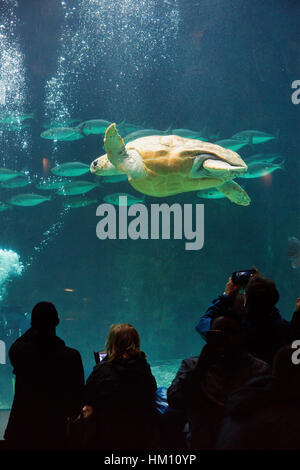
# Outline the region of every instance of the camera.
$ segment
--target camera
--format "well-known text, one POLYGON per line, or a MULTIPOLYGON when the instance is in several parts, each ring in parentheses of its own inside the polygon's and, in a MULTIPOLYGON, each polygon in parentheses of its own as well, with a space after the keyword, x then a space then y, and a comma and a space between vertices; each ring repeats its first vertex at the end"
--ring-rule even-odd
POLYGON ((243 287, 245 287, 249 281, 251 276, 255 274, 256 272, 256 270, 252 269, 251 270, 237 271, 232 274, 231 278, 233 283, 236 285, 243 287))

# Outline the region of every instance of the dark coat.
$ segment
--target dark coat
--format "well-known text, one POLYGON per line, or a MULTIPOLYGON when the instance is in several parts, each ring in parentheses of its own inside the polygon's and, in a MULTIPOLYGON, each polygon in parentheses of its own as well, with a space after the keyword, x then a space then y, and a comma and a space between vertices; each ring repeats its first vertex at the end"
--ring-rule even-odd
MULTIPOLYGON (((300 314, 294 313, 291 323, 282 318, 277 308, 273 307, 270 311, 258 315, 248 314, 240 314, 244 347, 252 355, 270 364, 271 364, 276 353, 282 346, 291 342, 295 339, 299 339, 300 329, 300 314)), ((230 316, 235 314, 234 297, 223 294, 218 297, 214 300, 206 312, 200 319, 196 327, 197 332, 206 340, 206 332, 210 329, 211 321, 219 316, 230 316)))
POLYGON ((225 367, 218 361, 210 361, 203 347, 200 358, 208 362, 199 367, 199 356, 191 357, 183 360, 180 368, 167 393, 168 403, 172 408, 184 410, 186 414, 189 424, 188 443, 190 448, 195 449, 213 449, 219 425, 223 418, 228 395, 233 391, 238 389, 245 385, 249 379, 261 375, 268 373, 269 367, 266 363, 246 353, 241 353, 235 363, 232 367, 225 367), (195 374, 196 366, 198 370, 195 374))
POLYGON ((106 449, 143 448, 148 445, 156 416, 155 403, 155 392, 157 388, 156 381, 143 354, 130 359, 116 359, 111 361, 105 360, 95 366, 87 381, 85 388, 85 404, 93 406, 95 411, 92 418, 96 427, 94 434, 87 446, 106 449))
POLYGON ((84 383, 84 374, 81 357, 77 350, 66 347, 65 342, 56 336, 46 339, 41 337, 31 328, 13 344, 9 351, 9 357, 14 369, 16 377, 14 400, 4 438, 11 442, 12 446, 41 448, 48 447, 60 447, 65 445, 66 421, 69 416, 79 413, 82 405, 82 395, 84 383))
POLYGON ((245 387, 231 395, 228 400, 227 409, 227 415, 220 428, 216 449, 288 449, 300 449, 300 419, 299 388, 295 389, 289 384, 283 384, 276 378, 272 376, 265 376, 250 381, 245 387))

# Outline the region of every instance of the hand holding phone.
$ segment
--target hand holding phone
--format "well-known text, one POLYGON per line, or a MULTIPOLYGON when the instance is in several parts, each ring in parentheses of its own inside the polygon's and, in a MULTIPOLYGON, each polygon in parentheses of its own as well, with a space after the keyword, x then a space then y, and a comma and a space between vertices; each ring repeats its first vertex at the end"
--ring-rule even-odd
POLYGON ((232 282, 235 286, 239 286, 240 288, 244 288, 247 284, 252 276, 257 273, 257 270, 255 269, 249 269, 251 270, 238 271, 234 272, 231 277, 232 281, 232 282))
POLYGON ((240 286, 233 283, 232 278, 230 277, 225 287, 225 291, 224 293, 229 296, 233 296, 237 294, 239 292, 240 288, 240 286))

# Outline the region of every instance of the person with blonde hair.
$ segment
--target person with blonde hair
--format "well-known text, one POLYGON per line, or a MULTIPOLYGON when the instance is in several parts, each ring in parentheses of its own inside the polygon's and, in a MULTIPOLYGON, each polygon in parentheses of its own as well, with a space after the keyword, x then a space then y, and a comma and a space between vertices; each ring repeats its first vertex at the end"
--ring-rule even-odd
POLYGON ((152 447, 156 426, 155 394, 157 387, 156 381, 147 362, 145 353, 140 348, 140 340, 138 332, 131 324, 113 324, 110 329, 106 343, 106 357, 98 364, 94 368, 85 385, 85 405, 83 409, 83 414, 89 430, 86 435, 85 447, 90 448, 115 449, 144 449, 152 447))

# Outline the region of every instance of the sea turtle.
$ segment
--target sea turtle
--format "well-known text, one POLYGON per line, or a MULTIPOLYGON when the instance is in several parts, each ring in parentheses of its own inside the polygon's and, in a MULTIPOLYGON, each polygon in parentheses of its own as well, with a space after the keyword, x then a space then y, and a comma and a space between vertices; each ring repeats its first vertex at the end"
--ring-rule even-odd
POLYGON ((214 144, 194 139, 183 138, 175 135, 160 136, 156 135, 139 138, 125 145, 123 140, 119 134, 115 124, 111 124, 106 131, 104 142, 105 149, 107 153, 93 161, 90 168, 92 173, 98 175, 111 175, 123 173, 127 174, 129 182, 133 188, 144 194, 157 197, 164 197, 190 191, 200 190, 210 188, 216 188, 234 203, 247 206, 250 202, 250 197, 233 179, 247 172, 247 166, 240 156, 233 151, 214 144))

